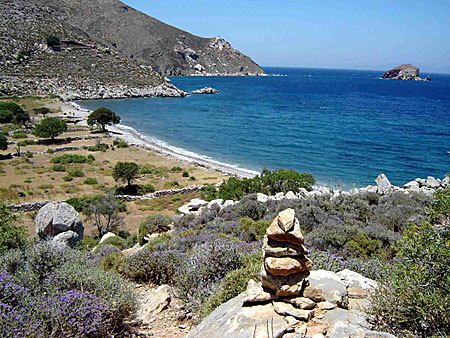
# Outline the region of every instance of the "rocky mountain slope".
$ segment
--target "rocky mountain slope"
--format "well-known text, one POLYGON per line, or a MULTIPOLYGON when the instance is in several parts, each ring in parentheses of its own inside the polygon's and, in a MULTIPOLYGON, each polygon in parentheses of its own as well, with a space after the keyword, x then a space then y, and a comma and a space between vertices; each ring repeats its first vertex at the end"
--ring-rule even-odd
POLYGON ((90 38, 88 34, 64 21, 59 19, 53 10, 45 6, 32 3, 26 0, 8 0, 0 2, 0 95, 56 94, 68 99, 111 98, 138 96, 182 96, 187 95, 165 81, 163 77, 109 49, 106 45, 90 38), (59 38, 59 43, 52 47, 46 41, 51 35, 59 38))
POLYGON ((3 0, 0 5, 0 95, 22 95, 55 94, 67 99, 81 99, 156 96, 182 97, 188 94, 179 90, 168 82, 160 73, 173 75, 218 73, 243 75, 263 72, 251 59, 232 49, 227 42, 221 39, 206 39, 197 37, 167 25, 114 0, 3 0), (48 41, 49 37, 58 38, 53 43, 48 41))
MULTIPOLYGON (((105 43, 121 55, 138 61, 151 67, 154 71, 166 75, 215 74, 232 74, 243 75, 264 73, 262 69, 248 57, 236 50, 226 41, 220 38, 202 38, 171 26, 136 10, 117 0, 48 0, 44 3, 50 8, 64 21, 87 32, 90 36, 105 43)), ((42 0, 32 0, 36 3, 42 3, 42 0)))

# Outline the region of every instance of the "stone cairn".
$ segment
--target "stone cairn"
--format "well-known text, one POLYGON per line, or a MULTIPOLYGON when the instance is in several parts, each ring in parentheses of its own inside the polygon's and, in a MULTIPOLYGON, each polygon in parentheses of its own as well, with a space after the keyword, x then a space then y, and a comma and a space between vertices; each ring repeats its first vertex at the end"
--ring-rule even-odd
POLYGON ((247 289, 247 296, 243 304, 249 305, 252 303, 261 303, 272 301, 275 310, 278 314, 286 316, 292 316, 300 320, 309 320, 314 314, 315 302, 308 298, 302 296, 307 285, 306 279, 309 275, 309 271, 312 267, 312 263, 306 256, 308 252, 304 245, 304 238, 301 232, 299 222, 293 209, 286 209, 277 215, 266 232, 263 245, 264 261, 261 271, 261 284, 251 281, 247 289))

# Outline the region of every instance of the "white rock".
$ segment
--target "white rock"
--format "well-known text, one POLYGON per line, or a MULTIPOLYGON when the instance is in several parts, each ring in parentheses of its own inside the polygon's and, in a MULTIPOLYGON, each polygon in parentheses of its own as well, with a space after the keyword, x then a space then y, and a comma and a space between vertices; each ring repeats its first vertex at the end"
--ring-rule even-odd
POLYGON ((232 206, 236 203, 232 200, 226 200, 223 205, 223 208, 225 208, 229 206, 232 206))
POLYGON ((425 186, 432 189, 436 189, 440 187, 441 183, 440 180, 435 178, 431 176, 428 176, 425 183, 425 186))
POLYGON ((214 205, 218 205, 220 207, 222 206, 224 201, 222 200, 224 199, 217 199, 210 201, 207 206, 209 208, 210 208, 214 205))
POLYGON ((269 196, 268 196, 265 194, 261 193, 257 193, 257 201, 263 203, 264 203, 268 201, 269 196))
POLYGON ((104 235, 102 237, 99 243, 100 244, 106 240, 107 239, 111 237, 115 237, 117 235, 113 234, 115 233, 109 232, 104 235))
POLYGON ((414 180, 420 184, 420 186, 424 186, 426 182, 426 180, 421 178, 417 178, 414 180))
POLYGON ((291 199, 289 200, 297 199, 297 196, 293 193, 295 192, 289 191, 288 191, 285 196, 286 199, 291 199))
POLYGON ((283 192, 278 192, 280 193, 275 194, 275 200, 282 200, 286 197, 285 196, 283 192))
POLYGON ((341 271, 337 273, 337 274, 346 285, 348 287, 357 283, 359 286, 365 290, 369 290, 377 288, 378 286, 377 282, 371 279, 367 278, 360 274, 356 272, 352 271, 348 269, 345 269, 341 271))
POLYGON ((414 180, 415 181, 411 181, 405 184, 403 187, 407 189, 416 188, 414 187, 420 188, 420 186, 419 182, 418 182, 414 180))
POLYGON ((445 188, 450 186, 450 176, 446 176, 441 182, 441 186, 445 188))
POLYGON ((433 198, 435 190, 430 188, 424 187, 423 187, 420 189, 422 193, 423 193, 428 197, 433 198))
POLYGON ((392 190, 392 186, 390 182, 387 177, 383 174, 380 174, 375 180, 376 183, 378 188, 377 191, 380 194, 385 194, 392 190))

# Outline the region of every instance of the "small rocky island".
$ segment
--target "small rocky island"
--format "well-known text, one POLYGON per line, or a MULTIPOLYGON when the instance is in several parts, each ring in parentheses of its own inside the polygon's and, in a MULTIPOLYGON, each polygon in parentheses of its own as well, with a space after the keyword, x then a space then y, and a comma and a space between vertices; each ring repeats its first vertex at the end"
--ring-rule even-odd
POLYGON ((192 91, 191 93, 194 94, 219 94, 219 91, 217 89, 210 87, 205 87, 200 89, 192 91))
POLYGON ((410 64, 404 64, 402 65, 394 68, 384 73, 382 78, 385 79, 401 80, 422 81, 431 81, 431 77, 427 76, 426 78, 420 78, 419 74, 420 68, 418 67, 413 66, 410 64))

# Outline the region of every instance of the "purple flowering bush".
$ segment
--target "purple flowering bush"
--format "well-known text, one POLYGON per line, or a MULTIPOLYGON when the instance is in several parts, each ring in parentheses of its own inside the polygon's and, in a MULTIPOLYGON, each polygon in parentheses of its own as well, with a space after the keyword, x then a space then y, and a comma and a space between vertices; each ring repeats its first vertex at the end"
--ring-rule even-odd
POLYGON ((107 272, 96 266, 94 258, 91 254, 69 249, 61 250, 46 242, 32 245, 23 250, 10 251, 3 254, 0 258, 0 337, 106 337, 121 329, 123 320, 135 309, 135 296, 131 284, 115 273, 107 272))

